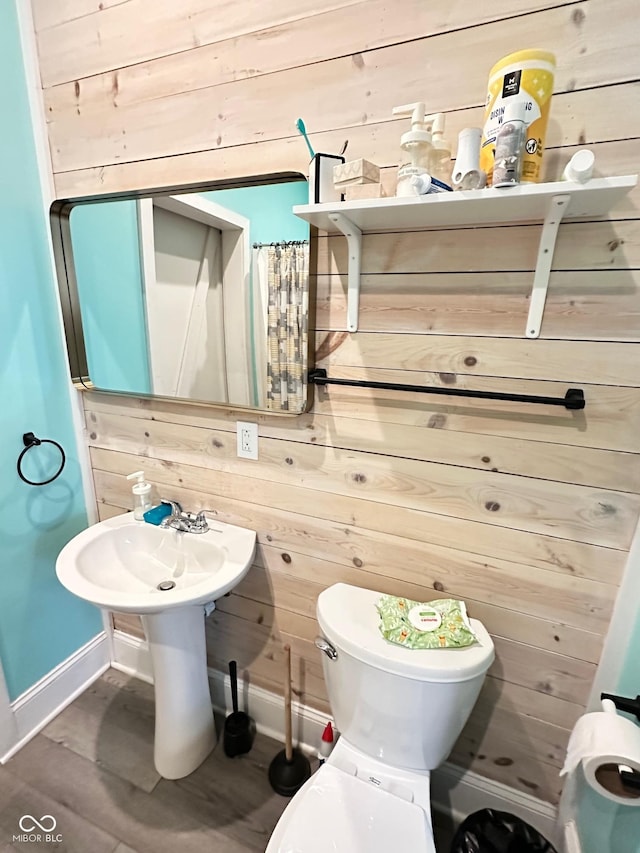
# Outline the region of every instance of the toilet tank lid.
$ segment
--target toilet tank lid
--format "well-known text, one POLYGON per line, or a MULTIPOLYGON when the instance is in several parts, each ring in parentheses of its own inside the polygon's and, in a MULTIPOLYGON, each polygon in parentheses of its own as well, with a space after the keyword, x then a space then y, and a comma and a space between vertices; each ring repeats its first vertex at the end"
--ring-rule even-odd
POLYGON ((384 639, 379 630, 379 615, 375 605, 382 594, 375 591, 338 583, 325 590, 319 595, 317 603, 317 619, 326 639, 335 644, 338 654, 341 650, 370 665, 394 674, 418 680, 437 682, 454 682, 467 681, 485 673, 494 660, 494 644, 485 627, 478 620, 470 619, 471 626, 479 642, 463 648, 426 650, 410 649, 391 643, 384 639))

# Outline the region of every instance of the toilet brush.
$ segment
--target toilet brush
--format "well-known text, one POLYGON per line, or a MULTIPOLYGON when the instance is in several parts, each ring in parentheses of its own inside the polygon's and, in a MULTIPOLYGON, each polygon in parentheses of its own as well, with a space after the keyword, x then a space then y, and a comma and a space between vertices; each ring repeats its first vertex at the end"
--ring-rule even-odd
POLYGON ((294 795, 311 775, 310 763, 304 754, 298 749, 294 749, 292 745, 291 692, 291 656, 290 647, 287 643, 284 647, 285 675, 284 689, 285 705, 285 749, 279 752, 271 762, 268 773, 269 781, 275 792, 283 796, 290 797, 294 795))

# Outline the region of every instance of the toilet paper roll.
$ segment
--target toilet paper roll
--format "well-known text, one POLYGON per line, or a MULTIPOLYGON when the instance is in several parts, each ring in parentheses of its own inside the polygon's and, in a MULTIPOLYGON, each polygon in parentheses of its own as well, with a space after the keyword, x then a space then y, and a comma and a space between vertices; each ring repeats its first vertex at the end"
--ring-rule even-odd
POLYGON ((629 719, 624 718, 618 714, 613 703, 609 700, 603 700, 603 711, 590 713, 582 716, 577 722, 570 737, 565 764, 560 775, 572 772, 580 763, 587 782, 593 790, 610 801, 623 805, 640 806, 640 791, 622 785, 619 767, 640 774, 640 726, 629 719))

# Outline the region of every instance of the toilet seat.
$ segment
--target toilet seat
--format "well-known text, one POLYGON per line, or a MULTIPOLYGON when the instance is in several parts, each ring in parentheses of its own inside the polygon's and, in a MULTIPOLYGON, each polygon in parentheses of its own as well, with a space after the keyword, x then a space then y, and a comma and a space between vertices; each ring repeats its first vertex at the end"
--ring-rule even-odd
POLYGON ((295 796, 281 817, 267 846, 266 853, 375 853, 386 853, 401 848, 417 853, 435 853, 435 847, 428 819, 421 807, 329 764, 325 764, 305 784, 295 796))

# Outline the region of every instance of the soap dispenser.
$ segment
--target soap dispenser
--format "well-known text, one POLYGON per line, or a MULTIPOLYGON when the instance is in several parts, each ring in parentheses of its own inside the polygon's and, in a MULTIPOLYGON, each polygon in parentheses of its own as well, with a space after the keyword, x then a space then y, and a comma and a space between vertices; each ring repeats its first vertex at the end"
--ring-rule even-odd
POLYGON ((429 168, 431 176, 447 185, 447 189, 451 189, 452 177, 452 170, 451 147, 449 143, 444 137, 445 117, 445 113, 439 113, 425 117, 425 122, 432 121, 431 129, 432 139, 432 148, 429 157, 429 168))
POLYGON ((152 508, 151 495, 151 484, 147 482, 143 471, 138 471, 126 476, 128 480, 138 480, 133 486, 132 491, 134 498, 134 519, 142 521, 145 512, 152 508))
POLYGON ((418 187, 419 182, 413 179, 423 177, 430 177, 429 166, 430 154, 432 150, 432 134, 426 129, 425 120, 425 105, 422 101, 411 104, 394 107, 392 111, 393 115, 411 117, 411 130, 403 134, 401 138, 401 147, 403 151, 403 159, 398 171, 396 195, 403 197, 415 196, 421 193, 418 187))

